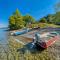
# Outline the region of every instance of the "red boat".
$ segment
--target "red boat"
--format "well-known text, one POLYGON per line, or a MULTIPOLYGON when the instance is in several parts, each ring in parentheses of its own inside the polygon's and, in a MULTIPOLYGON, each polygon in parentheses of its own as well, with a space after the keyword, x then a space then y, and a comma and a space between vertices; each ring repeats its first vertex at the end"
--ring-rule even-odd
POLYGON ((44 33, 40 35, 41 34, 37 33, 35 34, 34 43, 37 44, 35 45, 39 47, 39 46, 43 48, 47 48, 53 44, 56 43, 54 42, 60 39, 60 38, 59 34, 56 32, 44 32, 44 33))

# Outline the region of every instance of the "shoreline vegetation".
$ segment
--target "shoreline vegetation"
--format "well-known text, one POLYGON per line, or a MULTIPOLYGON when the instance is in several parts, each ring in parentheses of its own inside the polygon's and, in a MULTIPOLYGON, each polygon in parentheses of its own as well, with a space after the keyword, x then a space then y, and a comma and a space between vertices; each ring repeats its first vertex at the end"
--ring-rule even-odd
POLYGON ((48 14, 48 15, 41 18, 37 21, 35 18, 28 14, 24 16, 23 17, 17 8, 16 10, 9 18, 9 26, 8 26, 10 30, 16 30, 26 28, 32 28, 37 27, 41 28, 50 27, 54 27, 52 28, 57 27, 59 27, 60 29, 60 16, 59 18, 60 12, 58 12, 54 14, 48 14))

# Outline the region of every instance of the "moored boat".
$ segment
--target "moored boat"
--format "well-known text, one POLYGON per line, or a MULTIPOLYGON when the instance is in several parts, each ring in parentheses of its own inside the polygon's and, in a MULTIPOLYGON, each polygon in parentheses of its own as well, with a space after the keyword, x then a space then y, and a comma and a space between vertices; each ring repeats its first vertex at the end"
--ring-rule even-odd
POLYGON ((15 31, 11 32, 11 35, 15 35, 15 36, 23 34, 28 32, 29 31, 30 31, 28 28, 27 29, 23 29, 20 31, 15 31))
POLYGON ((45 32, 42 34, 36 33, 35 35, 34 42, 36 46, 38 46, 39 49, 39 46, 43 48, 47 48, 53 44, 56 43, 54 42, 60 39, 60 38, 59 34, 56 32, 45 32))

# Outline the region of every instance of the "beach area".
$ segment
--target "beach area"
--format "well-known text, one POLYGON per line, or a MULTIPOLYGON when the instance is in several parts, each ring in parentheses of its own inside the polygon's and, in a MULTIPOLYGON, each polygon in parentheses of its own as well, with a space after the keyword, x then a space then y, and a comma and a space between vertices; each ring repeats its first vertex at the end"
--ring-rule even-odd
MULTIPOLYGON (((4 35, 4 38, 1 34, 0 38, 1 36, 0 41, 0 56, 1 58, 0 59, 3 60, 17 60, 15 59, 22 60, 60 60, 60 40, 56 41, 54 44, 49 47, 45 49, 41 49, 40 47, 39 51, 35 46, 32 48, 31 49, 32 45, 33 38, 35 35, 35 33, 43 29, 39 29, 28 32, 24 34, 15 36, 9 35, 11 32, 12 31, 8 31, 5 29, 0 29, 1 32, 0 33, 4 35), (4 42, 4 43, 3 44, 3 42, 4 42), (4 56, 4 57, 3 58, 3 56, 4 56)), ((60 33, 60 30, 57 31, 60 33)), ((50 29, 49 28, 49 30, 50 30, 50 29)))
MULTIPOLYGON (((11 43, 14 46, 18 47, 16 48, 20 54, 20 55, 23 55, 21 56, 22 58, 21 59, 25 59, 25 60, 33 60, 33 59, 36 59, 37 60, 37 59, 39 60, 42 59, 42 60, 60 60, 60 40, 56 41, 52 46, 49 47, 47 49, 41 50, 42 49, 38 50, 35 47, 31 48, 32 43, 31 42, 33 41, 34 34, 40 30, 31 31, 25 34, 19 35, 18 36, 10 36, 10 41, 11 41, 11 43), (22 44, 20 45, 20 44, 22 44), (22 46, 20 47, 20 46, 22 46), (17 45, 17 46, 16 45, 17 45)), ((60 33, 60 30, 57 31, 60 33)), ((56 31, 57 29, 56 30, 55 29, 52 29, 56 31)))

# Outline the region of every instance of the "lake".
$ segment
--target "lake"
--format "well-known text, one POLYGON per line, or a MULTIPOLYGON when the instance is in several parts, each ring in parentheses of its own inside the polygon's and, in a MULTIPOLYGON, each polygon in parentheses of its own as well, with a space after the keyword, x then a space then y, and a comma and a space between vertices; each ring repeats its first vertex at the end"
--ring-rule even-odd
POLYGON ((8 42, 8 32, 6 28, 2 28, 2 30, 0 27, 0 44, 7 44, 8 42))

